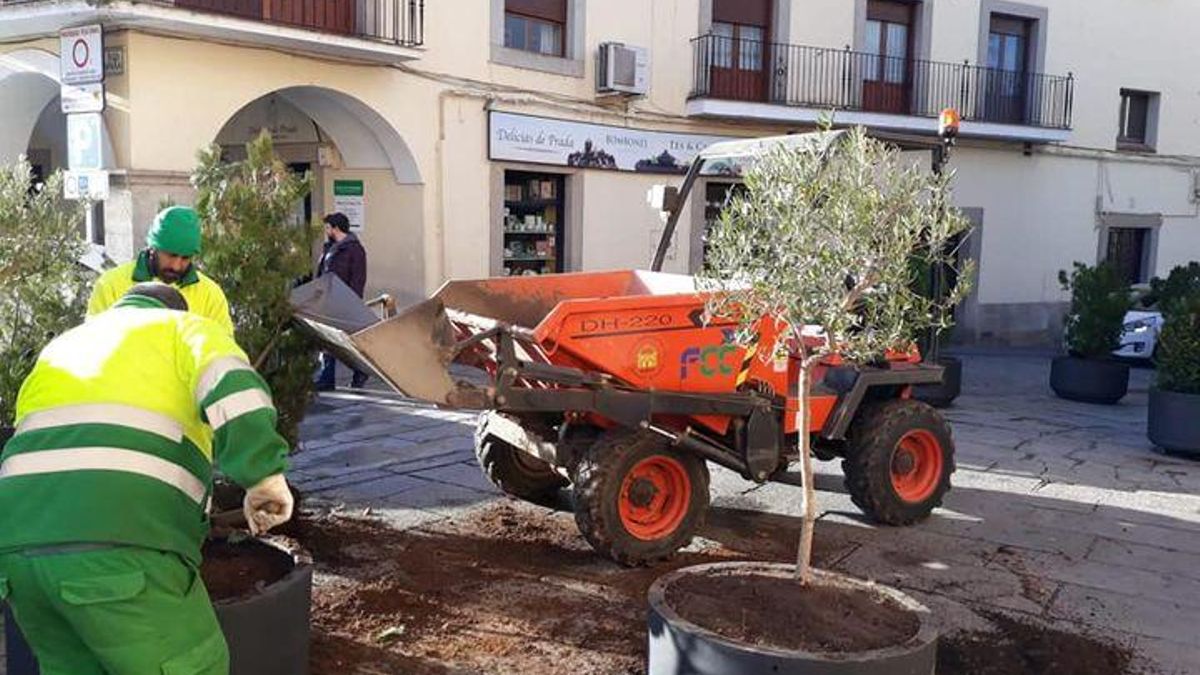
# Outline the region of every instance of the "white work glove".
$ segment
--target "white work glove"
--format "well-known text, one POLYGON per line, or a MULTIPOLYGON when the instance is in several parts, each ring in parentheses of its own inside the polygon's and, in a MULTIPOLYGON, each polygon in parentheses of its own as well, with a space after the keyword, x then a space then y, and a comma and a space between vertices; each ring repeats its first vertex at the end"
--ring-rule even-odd
POLYGON ((273 474, 247 490, 243 505, 243 511, 252 534, 257 535, 265 533, 272 528, 289 520, 292 516, 294 501, 285 478, 282 474, 273 474))

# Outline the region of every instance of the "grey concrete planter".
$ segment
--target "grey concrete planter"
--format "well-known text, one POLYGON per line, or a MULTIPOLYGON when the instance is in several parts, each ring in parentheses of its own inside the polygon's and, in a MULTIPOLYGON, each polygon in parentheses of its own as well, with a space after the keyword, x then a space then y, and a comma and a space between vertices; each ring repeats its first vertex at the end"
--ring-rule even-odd
POLYGON ((751 645, 732 640, 694 624, 678 614, 666 601, 667 588, 686 575, 707 574, 751 574, 791 578, 795 566, 775 563, 734 562, 702 565, 680 569, 657 580, 649 590, 649 675, 736 675, 764 673, 783 675, 933 675, 936 665, 937 631, 931 622, 928 610, 913 599, 893 589, 840 575, 815 570, 814 583, 870 591, 891 598, 916 614, 920 622, 919 631, 903 645, 854 653, 826 653, 783 650, 751 645))
POLYGON ((937 364, 943 368, 943 376, 941 384, 921 385, 913 387, 913 397, 938 408, 949 407, 961 393, 963 365, 961 359, 954 357, 942 357, 937 360, 937 364))
POLYGON ((1057 396, 1069 400, 1099 404, 1115 404, 1127 394, 1129 378, 1129 365, 1112 360, 1102 360, 1081 358, 1072 356, 1060 356, 1052 361, 1050 380, 1051 387, 1057 396))
MULTIPOLYGON (((231 661, 230 675, 307 675, 309 671, 309 655, 312 572, 311 561, 306 554, 293 548, 281 539, 267 538, 262 542, 291 559, 293 568, 286 576, 251 597, 215 602, 214 608, 229 646, 231 661)), ((37 663, 6 606, 5 611, 6 661, 7 675, 40 675, 37 663)))
POLYGON ((1200 394, 1187 394, 1152 388, 1149 393, 1147 420, 1147 431, 1149 439, 1157 446, 1171 453, 1187 455, 1200 459, 1200 394))

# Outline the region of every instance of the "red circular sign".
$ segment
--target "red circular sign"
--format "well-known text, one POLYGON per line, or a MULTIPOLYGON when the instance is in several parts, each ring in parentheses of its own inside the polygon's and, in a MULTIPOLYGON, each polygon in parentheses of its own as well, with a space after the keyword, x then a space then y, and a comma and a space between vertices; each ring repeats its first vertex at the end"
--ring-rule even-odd
POLYGON ((82 38, 77 38, 73 44, 72 49, 72 59, 76 68, 82 68, 88 64, 90 57, 90 51, 86 40, 82 38))

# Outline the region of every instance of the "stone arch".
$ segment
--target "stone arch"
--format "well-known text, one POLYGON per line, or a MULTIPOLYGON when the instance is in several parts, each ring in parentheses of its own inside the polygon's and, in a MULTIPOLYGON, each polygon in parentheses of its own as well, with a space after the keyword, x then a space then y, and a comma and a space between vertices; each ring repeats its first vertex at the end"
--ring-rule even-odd
POLYGON ((378 112, 355 97, 327 87, 305 85, 280 88, 266 93, 243 106, 226 121, 226 126, 251 106, 269 96, 277 96, 312 119, 337 147, 346 168, 361 169, 390 169, 397 184, 419 184, 423 182, 413 153, 398 131, 378 112))

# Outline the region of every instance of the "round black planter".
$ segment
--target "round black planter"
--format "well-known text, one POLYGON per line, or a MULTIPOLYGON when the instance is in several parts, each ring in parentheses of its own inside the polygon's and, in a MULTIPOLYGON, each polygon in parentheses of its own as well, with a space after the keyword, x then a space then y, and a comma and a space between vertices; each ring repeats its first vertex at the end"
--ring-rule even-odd
POLYGON ((1150 440, 1157 446, 1170 453, 1186 455, 1200 459, 1200 394, 1187 394, 1152 388, 1149 393, 1147 434, 1150 440))
POLYGON ((943 369, 943 378, 941 384, 927 385, 920 385, 913 387, 912 397, 938 408, 949 407, 961 393, 962 379, 962 360, 955 357, 940 357, 937 362, 943 369))
POLYGON ((294 568, 284 577, 251 597, 215 602, 214 607, 229 646, 231 661, 230 675, 307 675, 309 671, 309 656, 312 574, 311 561, 306 554, 288 546, 283 540, 269 537, 262 541, 290 559, 294 568))
POLYGON ((736 562, 709 564, 680 569, 657 580, 649 591, 649 675, 740 675, 748 673, 771 673, 781 675, 933 675, 936 664, 937 632, 931 622, 928 610, 911 598, 893 589, 814 569, 814 583, 866 590, 889 597, 916 614, 921 622, 918 632, 904 644, 893 647, 855 653, 826 653, 780 650, 737 642, 700 627, 681 617, 666 603, 666 589, 686 574, 756 574, 791 578, 795 568, 791 565, 771 563, 736 562))
POLYGON ((1070 356, 1059 356, 1052 361, 1050 380, 1051 387, 1058 397, 1070 400, 1098 404, 1115 404, 1127 394, 1129 378, 1129 365, 1118 361, 1087 359, 1070 356))
MULTIPOLYGON (((294 550, 281 540, 266 538, 263 543, 291 560, 293 568, 285 577, 250 597, 214 602, 214 608, 229 647, 231 660, 230 675, 307 675, 309 671, 309 654, 312 572, 311 560, 305 554, 294 550)), ((28 646, 5 606, 6 675, 39 675, 39 668, 28 646)))

